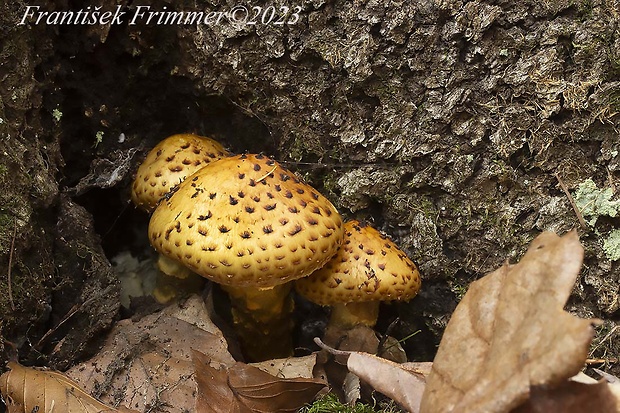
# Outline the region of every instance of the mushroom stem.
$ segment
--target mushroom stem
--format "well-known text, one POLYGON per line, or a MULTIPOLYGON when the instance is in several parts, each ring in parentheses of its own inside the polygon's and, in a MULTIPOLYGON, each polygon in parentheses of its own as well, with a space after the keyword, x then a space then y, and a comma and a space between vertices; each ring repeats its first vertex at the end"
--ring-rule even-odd
POLYGON ((332 308, 329 324, 345 328, 350 328, 361 324, 373 328, 377 321, 379 312, 379 301, 370 301, 368 302, 362 302, 340 303, 334 304, 332 308))
POLYGON ((221 286, 229 294, 232 308, 233 322, 242 347, 248 359, 256 361, 288 357, 292 356, 292 330, 293 326, 291 315, 294 305, 291 293, 291 283, 287 283, 268 288, 221 286))
POLYGON ((176 261, 166 257, 160 254, 158 259, 157 266, 160 271, 157 276, 155 287, 152 292, 152 296, 161 304, 166 304, 185 294, 198 293, 202 290, 206 281, 204 278, 193 272, 186 267, 176 261))

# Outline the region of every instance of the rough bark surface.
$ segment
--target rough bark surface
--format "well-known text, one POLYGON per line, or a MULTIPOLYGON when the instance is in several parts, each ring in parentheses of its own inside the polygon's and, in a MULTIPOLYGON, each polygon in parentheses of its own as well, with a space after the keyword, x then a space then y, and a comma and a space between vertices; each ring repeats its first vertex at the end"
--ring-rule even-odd
MULTIPOLYGON (((136 248, 146 219, 126 206, 131 173, 146 150, 168 134, 188 131, 211 135, 235 151, 263 152, 285 162, 331 199, 346 217, 369 220, 396 240, 419 265, 424 280, 420 297, 398 309, 406 325, 402 330, 423 329, 426 342, 409 344, 409 350, 429 360, 452 309, 470 281, 521 255, 529 242, 544 229, 563 233, 577 226, 586 249, 585 267, 568 307, 571 311, 608 320, 599 335, 611 332, 618 307, 618 262, 610 260, 612 236, 620 221, 612 213, 583 228, 560 181, 573 193, 589 178, 600 188, 615 189, 619 178, 620 46, 618 2, 610 1, 346 1, 298 0, 299 20, 294 24, 234 24, 226 20, 214 25, 138 25, 90 26, 18 25, 26 5, 15 1, 0 6, 0 180, 0 260, 7 275, 11 248, 12 303, 8 293, 8 276, 0 277, 0 308, 3 338, 17 343, 27 355, 44 354, 63 367, 92 350, 85 345, 109 326, 118 309, 117 289, 107 258, 122 248, 136 248), (37 348, 36 343, 77 305, 79 310, 37 348)), ((236 2, 216 1, 151 2, 152 11, 230 11, 236 2)), ((618 355, 609 340, 597 347, 597 354, 618 355)), ((127 2, 103 0, 95 4, 111 9, 127 2)), ((62 11, 76 5, 59 0, 53 8, 62 11)), ((286 3, 258 1, 253 6, 279 6, 286 3)))

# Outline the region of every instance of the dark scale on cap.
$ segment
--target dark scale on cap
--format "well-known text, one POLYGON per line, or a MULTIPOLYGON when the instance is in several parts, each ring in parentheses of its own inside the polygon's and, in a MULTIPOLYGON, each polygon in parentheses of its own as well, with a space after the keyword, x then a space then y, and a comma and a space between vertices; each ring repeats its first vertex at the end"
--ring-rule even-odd
POLYGON ((264 209, 268 211, 270 211, 275 209, 277 204, 275 203, 273 204, 268 204, 264 206, 264 209))
POLYGON ((243 173, 239 173, 238 176, 239 179, 243 179, 245 178, 245 174, 243 173))
POLYGON ((198 179, 198 177, 196 176, 191 179, 192 182, 196 182, 198 179))
POLYGON ((273 199, 274 197, 272 193, 268 192, 266 194, 269 199, 273 199))
POLYGON ((258 164, 254 164, 253 168, 255 172, 256 171, 260 171, 261 170, 261 166, 258 164))
POLYGON ((304 189, 300 188, 296 189, 296 191, 298 194, 302 194, 305 193, 304 189))
POLYGON ((265 158, 265 156, 261 153, 260 153, 255 156, 257 160, 258 159, 261 160, 265 158))
POLYGON ((263 227, 263 231, 265 234, 269 234, 273 232, 273 229, 271 225, 267 225, 263 227))
POLYGON ((199 234, 203 236, 206 236, 207 234, 207 230, 203 228, 199 228, 198 231, 199 234))
POLYGON ((183 170, 183 167, 179 165, 171 167, 169 167, 169 170, 172 172, 179 172, 183 170))
POLYGON ((238 202, 238 200, 232 196, 229 196, 229 201, 230 205, 236 205, 238 202))
POLYGON ((243 191, 239 191, 237 194, 239 198, 243 198, 245 197, 245 193, 243 191))
POLYGON ((293 236, 297 234, 302 231, 302 227, 299 225, 295 225, 295 227, 287 233, 292 236, 293 236))
POLYGON ((174 160, 175 159, 175 155, 172 155, 166 158, 167 163, 168 162, 170 162, 174 160))
POLYGON ((288 224, 289 220, 285 218, 281 218, 279 221, 282 226, 286 226, 284 225, 288 224))
POLYGON ((254 202, 260 202, 260 200, 261 200, 259 196, 253 196, 252 199, 254 202))
POLYGON ((289 212, 297 214, 295 213, 299 213, 299 210, 295 207, 290 207, 288 208, 289 212))
POLYGON ((256 185, 256 181, 255 183, 254 179, 250 179, 249 186, 251 187, 255 187, 256 185))
POLYGON ((212 217, 212 215, 211 211, 208 211, 206 215, 199 215, 197 219, 203 221, 208 219, 212 217))
POLYGON ((301 208, 305 208, 307 206, 307 202, 305 200, 301 199, 300 198, 299 204, 303 207, 301 208))
POLYGON ((241 238, 246 239, 250 239, 251 237, 251 235, 249 231, 244 231, 244 232, 240 234, 241 238))
POLYGON ((293 195, 291 191, 289 190, 288 189, 285 193, 285 197, 289 199, 293 198, 293 195))
POLYGON ((255 211, 255 208, 248 206, 246 206, 245 209, 246 212, 251 214, 252 213, 255 211))
POLYGON ((209 194, 209 198, 212 200, 215 199, 216 195, 218 194, 214 192, 213 192, 209 194))
POLYGON ((277 185, 274 185, 274 189, 278 192, 282 191, 281 190, 281 186, 279 184, 275 184, 277 185))
POLYGON ((179 146, 183 149, 186 149, 190 147, 191 144, 189 143, 185 143, 179 146))
POLYGON ((192 163, 192 161, 186 158, 182 161, 183 164, 187 166, 187 165, 191 165, 192 163))
POLYGON ((239 223, 240 222, 240 218, 241 217, 237 216, 233 218, 233 220, 235 223, 239 223))
POLYGON ((319 195, 317 193, 313 192, 311 193, 312 197, 316 200, 319 200, 319 195))
POLYGON ((222 225, 218 228, 221 233, 226 233, 230 231, 230 229, 223 225, 222 225))
POLYGON ((290 178, 290 176, 284 173, 280 173, 280 179, 284 182, 288 181, 290 178))

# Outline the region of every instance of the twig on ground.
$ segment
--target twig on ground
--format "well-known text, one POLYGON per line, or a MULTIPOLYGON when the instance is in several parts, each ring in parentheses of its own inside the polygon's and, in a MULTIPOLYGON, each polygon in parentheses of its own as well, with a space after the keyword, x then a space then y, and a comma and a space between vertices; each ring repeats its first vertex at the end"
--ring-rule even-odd
POLYGON ((14 218, 14 229, 10 247, 8 267, 7 275, 8 289, 8 296, 11 307, 14 312, 16 309, 13 298, 12 289, 12 271, 13 261, 14 247, 17 231, 17 218, 14 218))
POLYGON ((585 365, 601 364, 607 364, 611 363, 613 364, 618 363, 618 358, 588 358, 590 359, 586 359, 585 365))
POLYGON ((564 183, 561 179, 558 173, 554 174, 559 184, 566 195, 579 221, 581 226, 583 229, 587 229, 587 226, 585 221, 575 202, 568 189, 564 183))

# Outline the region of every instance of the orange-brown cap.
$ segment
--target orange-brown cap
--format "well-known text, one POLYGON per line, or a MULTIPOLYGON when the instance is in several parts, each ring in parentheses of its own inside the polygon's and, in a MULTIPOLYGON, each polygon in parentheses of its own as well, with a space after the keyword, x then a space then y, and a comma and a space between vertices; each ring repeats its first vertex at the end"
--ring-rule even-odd
POLYGON ((152 215, 149 227, 149 241, 160 253, 180 262, 194 271, 220 284, 239 286, 272 287, 307 275, 324 265, 337 251, 343 240, 343 227, 341 217, 329 200, 274 161, 262 155, 238 155, 215 161, 188 177, 171 196, 161 202, 152 215))
POLYGON ((173 187, 181 182, 189 175, 213 161, 229 156, 224 147, 213 139, 192 134, 175 134, 161 141, 151 150, 139 168, 133 184, 131 197, 134 204, 150 212, 155 208, 157 204, 173 187))
POLYGON ((333 305, 337 303, 349 303, 371 301, 386 301, 399 300, 406 301, 416 296, 421 284, 420 275, 416 266, 392 241, 371 226, 365 226, 354 220, 344 224, 345 235, 343 245, 331 261, 308 277, 296 281, 295 285, 298 293, 315 303, 321 305, 333 305))

